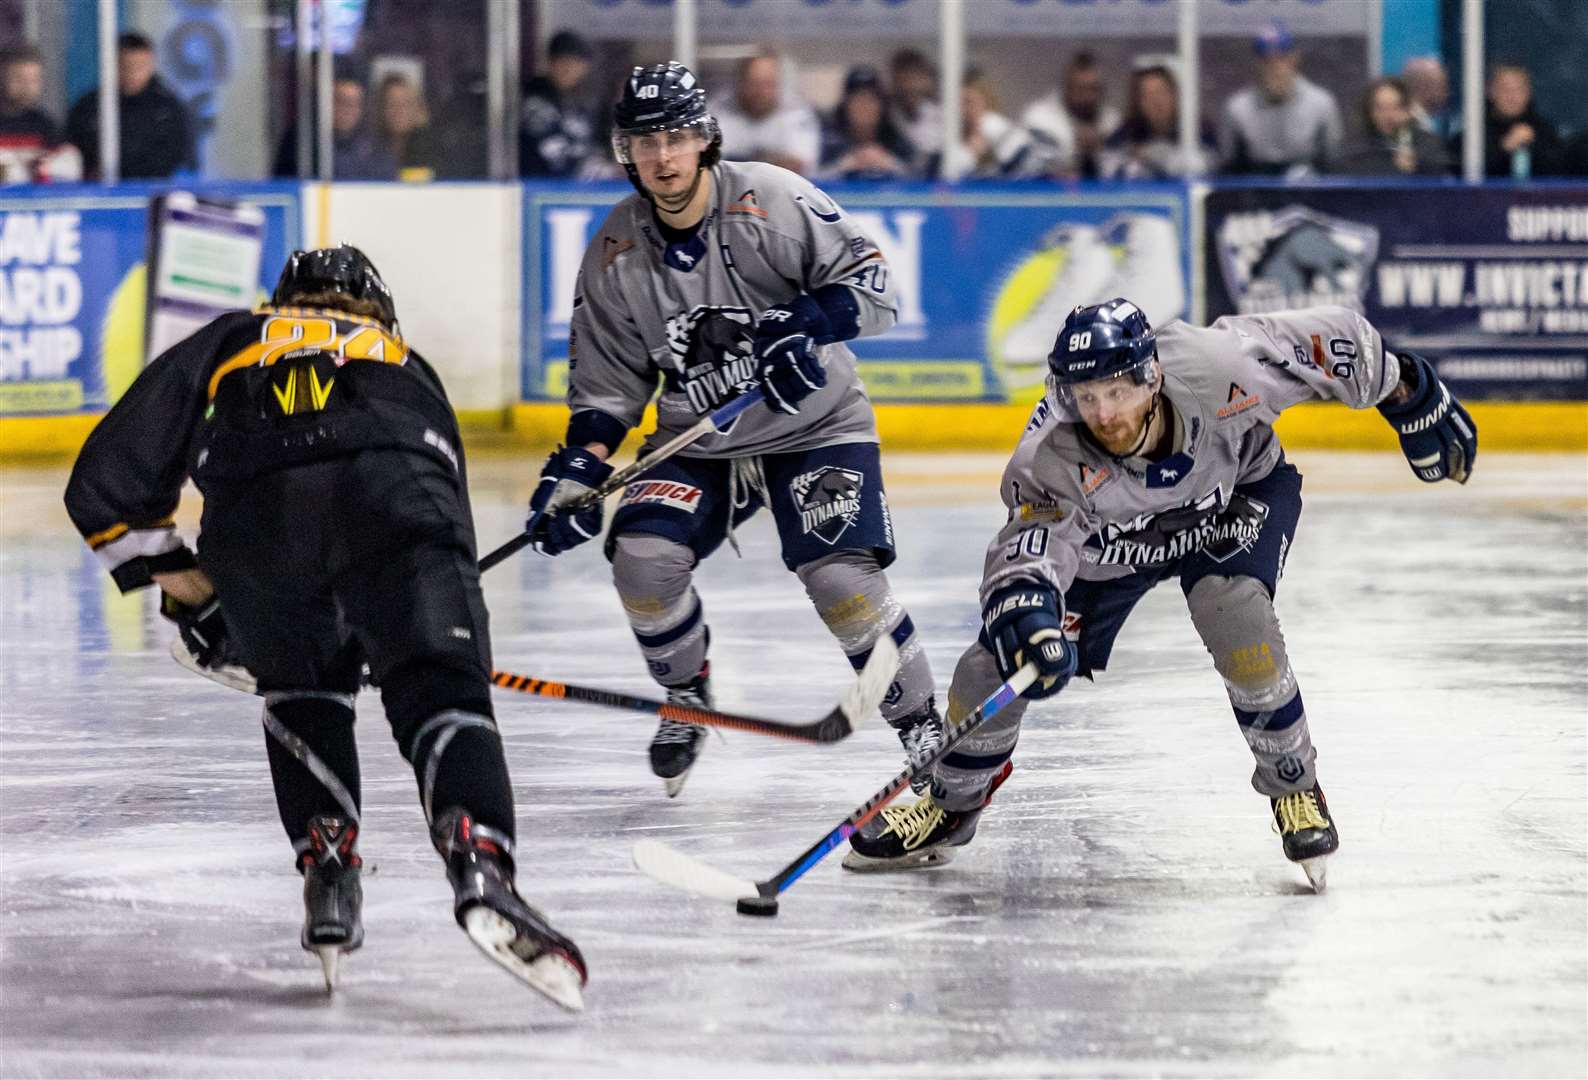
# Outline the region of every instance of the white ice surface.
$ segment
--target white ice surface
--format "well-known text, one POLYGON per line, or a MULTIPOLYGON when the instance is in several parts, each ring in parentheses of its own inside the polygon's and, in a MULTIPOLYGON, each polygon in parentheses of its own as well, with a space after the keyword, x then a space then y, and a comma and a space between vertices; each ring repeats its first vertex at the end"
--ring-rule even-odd
MULTIPOLYGON (((1308 502, 1278 603, 1343 843, 1321 898, 1282 857, 1220 683, 1171 584, 1149 596, 1124 630, 1107 674, 1030 711, 1011 780, 956 863, 922 876, 846 875, 833 855, 784 895, 778 919, 752 919, 645 879, 629 862, 634 839, 657 836, 740 877, 768 877, 898 769, 898 744, 880 722, 835 747, 806 747, 745 735, 716 736, 680 799, 668 801, 644 764, 650 718, 498 692, 498 712, 517 792, 523 892, 581 944, 592 970, 583 1016, 565 1015, 483 961, 451 920, 448 888, 424 833, 411 773, 395 751, 375 697, 362 698, 367 944, 343 963, 341 992, 327 1002, 315 958, 299 949, 300 887, 274 809, 256 703, 174 666, 150 597, 119 598, 60 511, 61 470, 0 473, 0 1076, 492 1076, 1583 1075, 1588 1072, 1588 792, 1588 465, 1583 457, 1483 457, 1468 488, 1418 483, 1398 456, 1299 454, 1308 502)), ((850 675, 759 518, 700 571, 721 706, 801 719, 831 708, 850 675)), ((997 457, 892 457, 886 463, 902 554, 890 575, 928 646, 941 688, 974 631, 981 550, 1003 517, 995 499, 997 457)), ((653 693, 594 544, 553 562, 526 552, 485 577, 499 667, 558 679, 653 693)), ((487 549, 518 529, 536 462, 476 461, 474 507, 487 549)))

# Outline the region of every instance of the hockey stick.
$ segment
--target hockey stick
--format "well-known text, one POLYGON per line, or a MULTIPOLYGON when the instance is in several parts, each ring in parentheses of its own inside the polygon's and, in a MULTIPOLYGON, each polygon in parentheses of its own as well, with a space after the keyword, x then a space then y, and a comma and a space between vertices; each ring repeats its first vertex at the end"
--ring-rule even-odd
MULTIPOLYGON (((646 456, 613 473, 604 483, 577 499, 558 508, 556 513, 576 513, 595 505, 658 464, 675 455, 703 437, 720 430, 753 405, 764 400, 763 390, 756 388, 738 396, 646 456)), ((531 543, 533 530, 547 511, 543 508, 534 513, 520 534, 484 556, 479 563, 480 572, 487 571, 531 543)))
POLYGON ((501 671, 492 672, 492 681, 496 686, 529 694, 652 713, 677 722, 744 731, 807 743, 823 744, 837 742, 849 736, 883 700, 898 670, 898 648, 889 635, 882 635, 864 667, 849 688, 842 701, 824 716, 806 723, 793 723, 679 705, 615 692, 548 681, 501 671))
POLYGON ((1013 701, 1039 677, 1036 665, 1027 663, 997 689, 973 712, 947 732, 943 743, 930 754, 906 768, 835 827, 771 877, 758 883, 736 878, 653 838, 638 840, 633 847, 633 860, 638 869, 660 882, 713 899, 736 901, 741 914, 776 914, 778 897, 831 851, 865 825, 917 777, 926 772, 987 719, 991 718, 1013 701))

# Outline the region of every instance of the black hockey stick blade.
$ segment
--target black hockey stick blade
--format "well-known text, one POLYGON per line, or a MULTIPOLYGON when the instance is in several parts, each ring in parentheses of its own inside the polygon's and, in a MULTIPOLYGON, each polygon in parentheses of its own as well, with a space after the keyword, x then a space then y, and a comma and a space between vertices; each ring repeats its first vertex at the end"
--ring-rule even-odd
POLYGON ((799 742, 822 744, 838 742, 852 734, 884 698, 898 671, 898 647, 887 634, 878 640, 867 663, 850 686, 842 701, 825 715, 807 723, 794 723, 685 706, 616 692, 550 681, 501 671, 492 672, 492 682, 499 687, 524 693, 650 713, 678 722, 750 732, 799 742))
POLYGON ((1039 675, 1034 665, 1028 663, 997 689, 978 708, 949 731, 941 745, 930 754, 907 767, 835 827, 770 878, 756 882, 731 875, 655 839, 641 839, 635 843, 631 854, 637 868, 659 882, 709 898, 737 903, 741 900, 773 901, 817 863, 867 823, 919 775, 926 772, 985 721, 1014 701, 1039 675))

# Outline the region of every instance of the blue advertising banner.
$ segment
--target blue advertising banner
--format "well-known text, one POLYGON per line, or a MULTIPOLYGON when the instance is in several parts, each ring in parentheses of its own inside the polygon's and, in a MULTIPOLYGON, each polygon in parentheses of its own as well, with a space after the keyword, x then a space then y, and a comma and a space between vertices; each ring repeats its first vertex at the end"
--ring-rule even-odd
MULTIPOLYGON (((827 190, 883 251, 893 275, 900 307, 899 322, 887 334, 851 342, 872 399, 884 401, 1025 401, 1038 397, 1054 337, 1070 307, 1122 295, 1135 299, 1156 323, 1185 315, 1189 307, 1186 194, 1180 186, 1078 190, 1009 186, 948 189, 923 185, 864 187, 835 185, 827 190)), ((524 204, 525 276, 522 393, 526 400, 560 399, 566 391, 568 330, 579 263, 611 205, 632 190, 626 186, 556 186, 526 185, 524 204)))
MULTIPOLYGON (((33 189, 7 193, 0 201, 0 416, 104 412, 143 367, 148 209, 150 197, 170 186, 127 185, 106 196, 101 189, 33 189)), ((203 193, 247 201, 264 211, 265 230, 260 286, 267 288, 300 236, 297 184, 203 186, 203 193)))
POLYGON ((1220 187, 1206 200, 1206 317, 1336 302, 1362 310, 1391 345, 1426 353, 1459 395, 1476 398, 1588 400, 1588 184, 1394 186, 1381 183, 1372 186, 1220 187))

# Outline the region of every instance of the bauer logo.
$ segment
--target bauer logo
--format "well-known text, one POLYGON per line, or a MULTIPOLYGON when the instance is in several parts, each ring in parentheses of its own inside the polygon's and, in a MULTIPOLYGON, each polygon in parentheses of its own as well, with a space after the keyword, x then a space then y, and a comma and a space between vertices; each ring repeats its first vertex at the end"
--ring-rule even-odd
POLYGON ((642 481, 629 486, 620 502, 620 506, 659 505, 694 514, 699 507, 702 491, 698 487, 670 481, 642 481))
POLYGON ((825 466, 816 470, 798 475, 790 482, 790 491, 799 510, 803 532, 814 536, 829 545, 834 545, 847 529, 858 521, 861 509, 860 491, 864 481, 863 473, 834 466, 825 466))
POLYGON ((1360 312, 1379 245, 1378 228, 1327 215, 1304 206, 1294 205, 1279 210, 1230 213, 1218 226, 1215 240, 1224 284, 1239 313, 1249 314, 1328 304, 1339 304, 1360 312))

